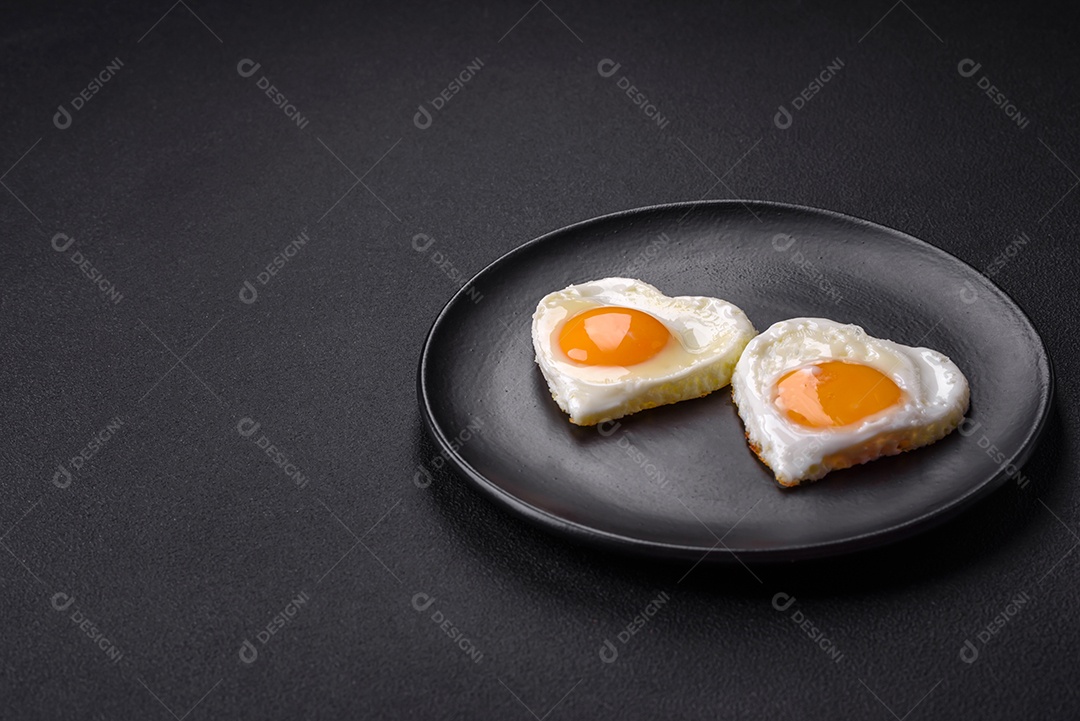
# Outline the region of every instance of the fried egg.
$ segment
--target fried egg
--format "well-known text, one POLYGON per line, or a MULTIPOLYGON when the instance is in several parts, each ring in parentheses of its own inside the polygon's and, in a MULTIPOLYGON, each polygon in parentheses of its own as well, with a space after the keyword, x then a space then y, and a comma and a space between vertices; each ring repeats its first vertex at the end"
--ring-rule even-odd
POLYGON ((911 347, 869 336, 861 327, 818 318, 796 318, 776 323, 748 344, 736 366, 732 380, 732 394, 752 449, 772 470, 781 486, 792 486, 821 478, 829 472, 934 443, 956 429, 969 405, 969 384, 960 369, 946 356, 929 348, 911 347))
POLYGON ((689 296, 669 297, 650 284, 629 278, 607 278, 567 287, 541 298, 531 321, 535 359, 557 404, 576 425, 593 425, 653 407, 703 396, 728 385, 740 353, 757 331, 737 306, 717 298, 689 296))

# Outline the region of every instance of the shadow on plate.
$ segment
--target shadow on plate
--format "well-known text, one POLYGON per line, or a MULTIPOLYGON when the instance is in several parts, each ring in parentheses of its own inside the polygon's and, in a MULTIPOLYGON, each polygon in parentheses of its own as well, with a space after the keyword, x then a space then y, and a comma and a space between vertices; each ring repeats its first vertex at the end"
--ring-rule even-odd
MULTIPOLYGON (((779 591, 808 598, 841 596, 846 594, 903 587, 919 581, 944 576, 976 560, 996 555, 1010 544, 1020 530, 1030 525, 1041 507, 1037 502, 1059 467, 1059 455, 1048 451, 1064 443, 1062 422, 1056 407, 1048 418, 1046 430, 1023 469, 1023 476, 1032 480, 1022 489, 1012 480, 959 515, 913 537, 883 547, 837 557, 781 563, 750 564, 659 560, 586 546, 534 526, 516 515, 497 507, 447 467, 433 474, 427 491, 434 507, 480 560, 541 594, 559 593, 560 597, 579 596, 583 602, 593 597, 592 586, 603 583, 627 584, 653 590, 660 588, 721 596, 768 597, 779 591), (570 581, 573 576, 588 576, 588 582, 570 581)), ((416 428, 419 457, 430 458, 438 452, 418 421, 416 428)))

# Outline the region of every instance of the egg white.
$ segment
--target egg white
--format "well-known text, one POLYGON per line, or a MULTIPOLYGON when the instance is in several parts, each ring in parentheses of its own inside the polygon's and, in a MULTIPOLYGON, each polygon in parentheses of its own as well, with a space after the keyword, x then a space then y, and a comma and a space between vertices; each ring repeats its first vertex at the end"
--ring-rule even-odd
POLYGON ((716 298, 692 296, 668 297, 646 282, 627 278, 607 278, 568 287, 541 298, 533 316, 532 335, 537 363, 545 377, 554 400, 576 425, 592 425, 624 416, 647 408, 705 395, 727 385, 740 353, 756 332, 744 313, 731 303, 716 298), (589 366, 577 363, 566 356, 559 345, 558 336, 565 322, 587 310, 607 306, 625 307, 648 313, 663 323, 672 334, 672 341, 653 358, 632 366, 589 366))
POLYGON ((786 486, 819 479, 829 472, 933 443, 954 430, 968 409, 970 392, 966 377, 948 357, 929 348, 911 347, 870 336, 860 327, 819 318, 797 318, 778 322, 749 342, 737 364, 732 379, 732 393, 752 449, 773 471, 778 482, 786 486), (899 386, 902 392, 900 403, 851 425, 822 429, 809 428, 792 421, 776 406, 776 383, 789 371, 831 360, 860 363, 876 369, 899 386))

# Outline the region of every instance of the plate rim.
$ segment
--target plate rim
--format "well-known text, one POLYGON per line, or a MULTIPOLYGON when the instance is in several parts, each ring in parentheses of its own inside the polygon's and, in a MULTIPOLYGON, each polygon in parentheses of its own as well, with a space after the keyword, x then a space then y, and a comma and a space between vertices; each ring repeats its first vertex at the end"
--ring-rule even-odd
POLYGON ((424 427, 439 447, 441 455, 482 494, 510 508, 533 524, 580 542, 639 555, 688 558, 743 563, 742 556, 757 562, 780 562, 846 555, 889 545, 929 530, 951 519, 1001 487, 1008 478, 1005 469, 1011 466, 1019 470, 1029 459, 1046 429, 1054 404, 1056 381, 1052 361, 1037 326, 1013 297, 970 263, 937 246, 900 230, 849 214, 810 206, 769 200, 725 199, 670 202, 621 210, 575 222, 545 233, 514 248, 495 259, 475 274, 446 301, 425 336, 417 369, 417 394, 424 427), (947 503, 901 523, 834 541, 790 545, 766 549, 743 548, 733 549, 721 543, 711 548, 646 540, 609 532, 563 518, 532 505, 496 485, 472 467, 452 446, 436 419, 431 405, 425 377, 434 335, 450 310, 477 280, 492 268, 553 237, 594 224, 622 217, 660 211, 714 207, 748 209, 748 204, 768 208, 811 213, 875 228, 903 238, 969 268, 1008 301, 1033 332, 1037 340, 1038 370, 1045 378, 1045 392, 1040 395, 1037 422, 1030 428, 1019 449, 987 480, 947 503))

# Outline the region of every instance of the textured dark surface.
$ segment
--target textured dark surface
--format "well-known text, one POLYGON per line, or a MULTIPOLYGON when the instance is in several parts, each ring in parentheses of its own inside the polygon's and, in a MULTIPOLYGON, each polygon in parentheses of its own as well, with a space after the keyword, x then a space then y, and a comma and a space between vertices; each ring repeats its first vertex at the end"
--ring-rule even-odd
POLYGON ((599 718, 957 718, 1076 717, 1080 707, 1074 672, 1080 622, 1073 600, 1078 577, 1077 386, 1070 373, 1075 356, 1077 194, 1075 9, 1016 4, 975 10, 910 3, 578 7, 560 3, 460 6, 249 3, 230 8, 167 2, 8 11, 0 34, 4 103, 0 206, 4 412, 0 571, 4 612, 0 690, 5 718, 599 718), (1040 328, 1058 372, 1057 412, 1024 475, 946 526, 895 547, 849 560, 753 569, 651 564, 588 551, 551 537, 496 509, 443 469, 422 489, 413 476, 436 452, 423 433, 415 401, 415 362, 429 324, 460 283, 430 261, 437 249, 463 279, 531 237, 591 216, 654 203, 736 195, 820 206, 871 219, 930 241, 994 276, 1040 328), (837 57, 844 65, 781 131, 773 117, 837 57), (412 117, 478 57, 482 67, 421 131, 412 117), (52 118, 117 57, 123 65, 61 131, 52 118), (1020 128, 977 87, 984 75, 1030 119, 1020 128), (309 122, 300 129, 256 85, 264 74, 309 122), (255 444, 265 435, 309 481, 302 489, 255 444), (257 275, 304 230, 310 240, 263 286, 257 275), (661 129, 617 85, 626 75, 668 120, 661 129), (111 303, 70 258, 79 251, 123 298, 111 303), (121 427, 80 470, 70 460, 116 418, 121 427), (843 654, 837 663, 792 620, 803 615, 843 654), (438 625, 441 613, 483 654, 476 663, 438 625), (297 613, 263 645, 257 634, 287 607, 297 613), (84 616, 105 635, 116 661, 76 622, 84 616), (624 644, 618 634, 648 609, 658 611, 624 644), (246 279, 260 292, 252 305, 237 298, 246 279), (425 255, 411 245, 420 232, 436 240, 425 255), (245 57, 262 64, 248 79, 236 72, 245 57), (76 239, 63 253, 50 247, 58 232, 76 239), (262 424, 249 438, 236 431, 244 417, 262 424), (596 66, 609 57, 622 67, 605 79, 596 66), (957 72, 965 57, 982 64, 971 78, 957 72), (959 658, 966 639, 980 652, 972 664, 959 658), (778 592, 798 599, 782 612, 771 603, 778 592), (599 658, 606 639, 619 651, 613 664, 599 658), (246 638, 259 653, 253 664, 240 660, 246 638), (418 592, 436 599, 422 612, 411 605, 418 592))

